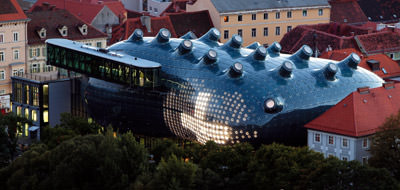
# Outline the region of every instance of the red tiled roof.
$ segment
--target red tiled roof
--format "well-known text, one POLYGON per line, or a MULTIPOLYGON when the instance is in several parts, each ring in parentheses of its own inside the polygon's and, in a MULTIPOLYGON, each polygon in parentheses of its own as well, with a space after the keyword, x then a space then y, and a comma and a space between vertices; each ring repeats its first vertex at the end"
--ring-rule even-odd
POLYGON ((344 49, 325 52, 321 54, 320 58, 323 58, 335 60, 339 61, 342 60, 352 53, 356 53, 357 54, 362 58, 360 63, 359 66, 372 72, 373 72, 380 77, 385 79, 393 77, 399 77, 400 75, 400 65, 384 54, 378 54, 369 56, 365 56, 360 52, 355 49, 349 48, 351 49, 344 49), (369 60, 374 60, 379 61, 380 66, 378 70, 372 71, 371 67, 367 64, 368 59, 369 60), (385 74, 382 69, 383 67, 387 73, 385 74))
POLYGON ((142 30, 144 34, 142 35, 147 36, 156 36, 160 29, 164 28, 168 29, 171 33, 171 37, 177 37, 173 26, 168 16, 163 16, 165 17, 151 17, 151 32, 148 32, 147 28, 141 22, 140 18, 132 18, 128 19, 123 23, 117 26, 113 27, 113 32, 112 37, 110 41, 110 45, 111 44, 127 39, 134 31, 134 30, 138 28, 142 30))
POLYGON ((168 14, 170 18, 171 22, 178 37, 182 36, 188 32, 191 31, 198 37, 204 35, 207 31, 213 27, 213 24, 209 14, 208 10, 204 10, 206 11, 190 12, 178 13, 172 14, 168 14))
POLYGON ((28 38, 28 44, 39 44, 43 43, 47 38, 64 38, 72 40, 79 40, 97 38, 105 38, 108 36, 95 28, 63 9, 54 9, 50 10, 46 7, 36 7, 33 12, 27 13, 27 15, 31 20, 28 24, 28 30, 27 28, 28 38), (68 26, 68 36, 64 37, 59 33, 58 28, 61 26, 68 26), (77 26, 81 26, 85 23, 88 27, 87 31, 87 35, 82 35, 77 26), (46 38, 41 39, 37 31, 41 30, 42 28, 46 28, 46 38), (62 23, 58 22, 62 19, 62 23))
POLYGON ((359 137, 374 134, 377 128, 385 122, 386 118, 393 114, 395 114, 399 111, 400 107, 400 83, 396 83, 392 89, 386 89, 383 87, 369 89, 369 93, 361 94, 357 91, 352 93, 320 116, 304 126, 307 128, 332 133, 355 137, 359 137))
POLYGON ((5 21, 23 20, 27 18, 23 11, 19 5, 16 0, 3 0, 1 1, 0 10, 0 22, 5 21))
POLYGON ((381 31, 383 32, 378 32, 369 34, 361 35, 356 36, 355 38, 360 45, 361 46, 360 48, 361 52, 365 54, 370 55, 381 53, 385 53, 396 52, 400 51, 400 34, 396 32, 388 31, 381 31))
POLYGON ((331 6, 330 18, 331 22, 345 23, 352 24, 362 24, 367 22, 368 20, 364 13, 360 7, 356 0, 330 0, 329 2, 331 6))
POLYGON ((391 23, 398 22, 400 17, 400 0, 358 0, 358 3, 365 15, 372 19, 369 21, 391 23))
POLYGON ((73 1, 63 0, 38 0, 30 10, 31 11, 33 11, 37 6, 41 6, 46 2, 50 4, 50 5, 54 5, 58 8, 67 10, 73 14, 77 16, 83 20, 88 23, 92 23, 93 20, 98 13, 102 10, 104 5, 77 2, 73 1))
POLYGON ((129 10, 125 10, 127 11, 127 18, 137 18, 143 16, 150 16, 148 12, 144 12, 142 13, 134 11, 129 10))
POLYGON ((119 1, 110 1, 106 2, 103 2, 103 4, 107 6, 114 14, 118 16, 118 18, 120 18, 125 19, 126 17, 127 11, 125 9, 124 5, 119 1))
POLYGON ((176 13, 185 12, 186 10, 186 4, 190 1, 188 0, 173 0, 172 3, 159 15, 163 16, 167 15, 169 13, 176 13))
POLYGON ((282 47, 282 52, 289 53, 293 53, 297 51, 303 44, 309 45, 313 49, 318 48, 319 52, 323 52, 329 47, 333 49, 356 48, 358 47, 356 43, 353 39, 354 35, 367 34, 369 30, 345 24, 333 23, 328 24, 306 25, 300 25, 295 28, 290 32, 285 34, 280 43, 282 47))

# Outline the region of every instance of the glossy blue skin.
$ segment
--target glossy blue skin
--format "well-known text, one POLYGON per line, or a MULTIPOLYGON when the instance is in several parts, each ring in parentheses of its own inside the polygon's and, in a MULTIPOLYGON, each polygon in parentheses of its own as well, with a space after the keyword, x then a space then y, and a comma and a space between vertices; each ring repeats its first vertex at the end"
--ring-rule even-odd
POLYGON ((282 142, 288 144, 305 144, 306 134, 303 125, 320 115, 329 108, 360 87, 368 86, 372 88, 381 86, 384 81, 376 75, 360 67, 354 69, 348 66, 345 61, 340 63, 331 60, 312 58, 308 61, 287 54, 269 55, 263 61, 254 60, 251 53, 255 50, 244 48, 237 49, 219 43, 207 40, 192 39, 193 48, 189 53, 181 54, 177 48, 184 39, 171 39, 164 43, 159 43, 152 37, 146 37, 141 40, 120 42, 108 48, 110 50, 153 61, 161 64, 161 83, 169 94, 162 98, 165 125, 171 129, 175 134, 181 137, 194 140, 199 140, 193 130, 188 130, 184 123, 180 125, 182 113, 196 117, 196 103, 201 93, 207 93, 212 95, 207 101, 204 117, 197 118, 205 122, 220 123, 231 127, 229 138, 225 143, 229 144, 246 141, 258 143, 282 142), (282 110, 276 113, 266 113, 265 108, 265 101, 270 98, 281 101, 282 110), (328 63, 334 63, 339 67, 334 80, 327 80, 323 72, 328 63), (290 77, 286 78, 279 75, 279 69, 284 61, 291 61, 294 67, 290 77), (209 65, 202 62, 202 58, 211 48, 217 52, 218 58, 214 64, 209 65), (229 73, 230 66, 237 62, 243 64, 243 73, 239 78, 230 77, 229 73), (173 115, 179 124, 171 124, 165 113, 166 109, 174 111, 173 115), (176 101, 171 105, 165 104, 168 98, 176 101), (178 101, 184 101, 183 105, 176 105, 178 101))

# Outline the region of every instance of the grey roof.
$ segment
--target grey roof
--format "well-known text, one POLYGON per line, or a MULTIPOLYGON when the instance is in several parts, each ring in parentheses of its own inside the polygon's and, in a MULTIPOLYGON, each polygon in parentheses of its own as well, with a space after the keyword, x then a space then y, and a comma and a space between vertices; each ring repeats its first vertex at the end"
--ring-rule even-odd
POLYGON ((302 7, 319 6, 329 6, 328 0, 211 0, 211 1, 219 12, 222 13, 234 12, 238 11, 242 11, 261 10, 265 9, 288 8, 302 7))

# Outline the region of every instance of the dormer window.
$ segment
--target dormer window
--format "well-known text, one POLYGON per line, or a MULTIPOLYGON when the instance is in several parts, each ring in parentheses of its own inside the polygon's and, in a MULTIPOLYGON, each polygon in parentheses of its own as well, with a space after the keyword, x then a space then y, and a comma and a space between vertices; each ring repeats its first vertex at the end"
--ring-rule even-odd
POLYGON ((87 35, 88 31, 88 26, 86 24, 82 24, 84 25, 78 26, 79 30, 80 31, 82 35, 87 35))
POLYGON ((46 38, 46 30, 47 29, 43 28, 42 29, 38 31, 38 33, 41 39, 46 38))
POLYGON ((64 27, 58 28, 58 29, 60 33, 63 37, 66 37, 68 34, 68 28, 66 26, 62 26, 64 27))

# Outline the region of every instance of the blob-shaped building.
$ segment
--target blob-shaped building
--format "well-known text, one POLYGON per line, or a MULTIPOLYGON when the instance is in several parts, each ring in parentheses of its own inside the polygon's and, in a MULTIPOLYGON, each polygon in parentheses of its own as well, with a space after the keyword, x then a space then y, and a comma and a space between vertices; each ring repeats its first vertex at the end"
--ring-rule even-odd
POLYGON ((290 144, 306 144, 306 131, 302 126, 315 118, 359 87, 368 86, 372 88, 381 86, 384 81, 374 74, 358 66, 360 59, 355 53, 340 62, 324 59, 312 58, 312 49, 305 45, 292 55, 280 53, 281 47, 277 42, 266 48, 255 43, 245 48, 242 47, 242 38, 236 34, 225 44, 218 43, 220 32, 214 28, 198 39, 190 32, 178 39, 170 38, 171 34, 167 29, 161 29, 156 37, 143 37, 142 30, 136 30, 129 39, 115 44, 106 49, 92 47, 64 39, 50 39, 46 41, 48 50, 48 64, 81 73, 88 77, 87 86, 84 87, 85 99, 90 115, 102 125, 111 125, 123 131, 130 130, 138 134, 153 136, 164 136, 175 135, 185 139, 195 140, 202 143, 212 140, 220 144, 232 144, 242 142, 264 143, 279 142, 290 144))

